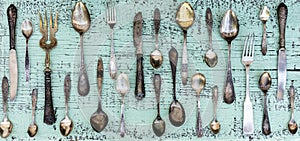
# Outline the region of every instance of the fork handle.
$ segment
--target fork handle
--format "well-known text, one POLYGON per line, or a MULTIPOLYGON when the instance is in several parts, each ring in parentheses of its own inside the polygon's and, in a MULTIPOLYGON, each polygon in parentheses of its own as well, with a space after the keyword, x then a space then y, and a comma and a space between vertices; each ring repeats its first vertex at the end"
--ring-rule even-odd
POLYGON ((280 43, 280 48, 284 48, 285 46, 285 35, 286 23, 288 11, 287 7, 284 3, 280 3, 277 10, 278 20, 279 24, 280 38, 279 45, 280 43))
POLYGON ((136 74, 136 82, 135 93, 135 97, 139 100, 143 99, 145 96, 144 78, 143 65, 143 54, 137 54, 137 59, 136 74))
POLYGON ((52 95, 51 78, 51 71, 47 70, 44 72, 45 76, 45 99, 44 116, 44 123, 48 124, 49 125, 53 125, 51 124, 55 123, 56 119, 55 114, 53 107, 52 95))
POLYGON ((7 12, 8 22, 9 26, 10 38, 10 50, 13 49, 15 50, 16 49, 15 46, 15 29, 16 25, 17 13, 17 8, 12 4, 8 7, 7 12))

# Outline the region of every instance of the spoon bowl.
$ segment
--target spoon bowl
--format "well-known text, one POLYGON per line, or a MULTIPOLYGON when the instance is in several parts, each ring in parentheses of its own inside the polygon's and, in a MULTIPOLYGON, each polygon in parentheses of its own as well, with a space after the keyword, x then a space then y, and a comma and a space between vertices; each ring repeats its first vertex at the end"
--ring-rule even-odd
POLYGON ((2 138, 6 138, 7 137, 11 134, 13 126, 11 122, 8 118, 4 118, 2 122, 0 124, 0 133, 2 138))
POLYGON ((161 52, 157 49, 155 49, 152 53, 151 51, 150 58, 150 62, 152 66, 152 67, 157 68, 159 68, 162 64, 163 60, 163 56, 161 52))
POLYGON ((153 121, 152 126, 154 132, 156 136, 160 137, 161 136, 164 134, 166 125, 165 126, 165 121, 159 116, 161 115, 157 115, 156 119, 153 121))
POLYGON ((265 22, 269 19, 270 15, 270 12, 267 6, 264 6, 260 13, 260 20, 264 22, 265 22))
POLYGON ((215 134, 218 134, 220 130, 220 124, 218 120, 217 119, 213 119, 210 124, 211 131, 215 134))
POLYGON ((177 127, 182 126, 185 121, 185 111, 183 107, 179 101, 177 100, 173 100, 171 104, 170 103, 169 112, 169 119, 172 125, 176 126, 177 127))
POLYGON ((36 123, 32 123, 34 124, 30 124, 28 128, 27 132, 30 137, 34 137, 37 133, 38 131, 38 127, 36 123))
POLYGON ((294 134, 297 132, 298 128, 298 126, 295 120, 293 119, 291 119, 288 124, 288 128, 291 133, 294 134))
POLYGON ((231 9, 227 11, 224 16, 221 22, 220 33, 221 33, 221 37, 227 41, 229 45, 233 39, 234 40, 237 36, 239 32, 239 27, 238 20, 234 12, 231 9))
POLYGON ((218 57, 216 53, 217 52, 215 52, 211 49, 210 49, 206 52, 205 56, 205 60, 206 64, 210 67, 215 67, 217 65, 218 61, 218 57))
POLYGON ((206 83, 206 79, 204 75, 200 73, 197 73, 192 76, 191 85, 193 89, 197 92, 197 96, 199 96, 199 95, 203 89, 206 83))
POLYGON ((264 72, 261 76, 259 80, 259 84, 260 88, 263 92, 267 92, 271 86, 272 82, 270 74, 268 72, 264 72))
POLYGON ((27 19, 25 19, 22 23, 21 27, 22 33, 26 39, 30 38, 31 34, 32 36, 33 30, 32 23, 27 19))
POLYGON ((70 134, 73 128, 73 123, 71 119, 66 115, 64 119, 60 121, 60 131, 62 135, 67 136, 70 134))

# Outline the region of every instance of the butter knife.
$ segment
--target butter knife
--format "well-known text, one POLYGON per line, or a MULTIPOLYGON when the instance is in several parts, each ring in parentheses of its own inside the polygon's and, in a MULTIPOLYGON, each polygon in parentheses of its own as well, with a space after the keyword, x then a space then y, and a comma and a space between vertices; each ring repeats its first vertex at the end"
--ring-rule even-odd
POLYGON ((286 57, 285 38, 286 21, 288 12, 287 6, 283 3, 280 3, 278 7, 277 11, 279 26, 280 37, 279 42, 278 61, 278 83, 277 96, 277 100, 282 100, 286 84, 286 74, 287 76, 286 69, 286 62, 287 64, 286 57))
POLYGON ((14 101, 16 97, 17 92, 18 76, 17 58, 15 44, 15 31, 17 15, 17 11, 16 7, 12 4, 7 8, 7 15, 9 27, 10 38, 10 42, 9 59, 9 67, 10 85, 10 101, 14 101))
POLYGON ((136 48, 136 59, 137 63, 136 68, 136 78, 135 95, 136 99, 141 100, 145 97, 144 77, 143 66, 143 60, 142 41, 142 26, 143 22, 142 18, 142 14, 143 13, 139 12, 135 15, 133 25, 133 35, 134 45, 136 48))

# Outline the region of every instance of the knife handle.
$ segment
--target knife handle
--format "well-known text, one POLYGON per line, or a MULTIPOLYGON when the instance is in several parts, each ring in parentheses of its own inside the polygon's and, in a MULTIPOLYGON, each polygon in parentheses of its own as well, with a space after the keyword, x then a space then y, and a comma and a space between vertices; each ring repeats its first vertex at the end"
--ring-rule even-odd
POLYGON ((144 78, 143 65, 143 54, 137 54, 137 59, 136 74, 136 83, 135 92, 135 96, 138 100, 142 100, 145 96, 144 78))
POLYGON ((48 124, 49 125, 53 125, 51 124, 55 123, 56 119, 55 114, 53 107, 52 95, 51 78, 51 71, 46 71, 44 72, 45 76, 45 99, 44 116, 44 123, 48 124))
POLYGON ((17 13, 17 8, 12 4, 8 7, 7 12, 8 22, 9 26, 10 38, 10 49, 14 49, 15 51, 15 29, 16 25, 17 13))
POLYGON ((285 46, 285 35, 286 23, 288 11, 287 7, 284 3, 280 3, 277 10, 278 19, 279 25, 280 38, 279 45, 280 43, 280 48, 284 48, 285 46))

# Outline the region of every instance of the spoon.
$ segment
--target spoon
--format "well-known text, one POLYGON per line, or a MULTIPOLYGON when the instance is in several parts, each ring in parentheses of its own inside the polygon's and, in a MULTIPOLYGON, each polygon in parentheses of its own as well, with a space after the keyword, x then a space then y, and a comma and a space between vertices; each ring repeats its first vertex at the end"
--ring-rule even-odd
POLYGON ((264 92, 264 102, 263 119, 262 128, 263 134, 268 135, 271 133, 271 129, 269 119, 267 107, 267 92, 268 90, 271 86, 272 81, 271 78, 270 74, 268 72, 264 72, 260 77, 259 82, 260 89, 264 92))
POLYGON ((163 60, 163 56, 161 52, 159 51, 158 46, 158 34, 160 27, 160 21, 161 17, 160 16, 160 12, 158 8, 156 8, 154 12, 154 21, 155 37, 155 49, 150 55, 150 62, 152 66, 153 67, 155 68, 159 68, 162 64, 163 60))
POLYGON ((26 39, 26 46, 25 61, 25 71, 26 81, 29 81, 30 69, 29 57, 28 50, 28 40, 32 34, 33 30, 32 23, 27 19, 25 19, 22 24, 21 27, 21 28, 23 35, 26 39))
POLYGON ((157 104, 157 117, 155 119, 152 124, 152 128, 156 136, 160 137, 161 136, 164 134, 166 125, 165 124, 164 120, 161 118, 160 113, 160 98, 161 82, 161 78, 159 74, 155 74, 153 79, 153 83, 155 91, 157 104))
POLYGON ((215 85, 212 89, 213 94, 214 110, 214 115, 213 119, 210 124, 211 131, 215 134, 218 134, 220 130, 220 124, 217 119, 217 113, 216 115, 217 110, 218 92, 218 87, 216 86, 215 85))
POLYGON ((198 137, 202 137, 203 133, 202 123, 200 111, 200 94, 203 89, 204 88, 206 83, 206 79, 204 75, 200 73, 197 73, 193 75, 191 80, 191 84, 192 88, 196 91, 197 95, 197 104, 198 108, 197 113, 197 123, 196 130, 198 137))
POLYGON ((90 19, 90 15, 88 10, 82 1, 78 1, 74 7, 72 14, 72 23, 73 27, 80 35, 80 39, 81 57, 81 64, 79 77, 78 82, 78 91, 79 95, 84 96, 88 94, 90 89, 89 81, 84 62, 84 58, 83 41, 83 35, 89 28, 91 23, 90 19))
POLYGON ((102 86, 103 82, 103 63, 102 58, 100 58, 98 59, 97 72, 98 90, 98 107, 96 112, 92 114, 92 116, 90 118, 90 123, 93 129, 97 132, 101 132, 106 126, 108 122, 108 117, 106 113, 102 110, 101 101, 102 86))
POLYGON ((292 79, 292 83, 289 90, 291 103, 291 113, 292 111, 291 116, 291 118, 289 122, 288 123, 288 128, 291 133, 294 134, 297 132, 298 126, 295 120, 294 119, 294 103, 295 89, 293 85, 293 81, 292 79))
POLYGON ((120 136, 123 137, 125 136, 125 129, 124 112, 124 98, 125 96, 128 92, 130 88, 130 85, 128 77, 126 74, 123 73, 119 75, 117 79, 116 85, 116 89, 118 93, 120 93, 122 98, 121 101, 122 105, 121 103, 121 111, 120 128, 120 136))
POLYGON ((7 106, 8 90, 8 80, 6 76, 4 76, 2 80, 2 90, 3 106, 3 111, 4 117, 1 123, 0 124, 0 133, 2 138, 5 138, 9 136, 12 131, 13 126, 10 120, 8 119, 7 114, 7 106))
POLYGON ((232 79, 231 66, 231 44, 232 40, 234 40, 238 34, 239 30, 239 27, 238 20, 234 12, 230 9, 225 14, 222 20, 220 29, 221 37, 227 41, 228 45, 228 59, 227 72, 227 76, 225 85, 224 90, 224 102, 228 104, 232 104, 235 99, 235 94, 234 87, 232 79))
POLYGON ((266 23, 270 16, 270 12, 267 6, 264 6, 260 14, 260 19, 263 23, 263 27, 264 31, 263 34, 262 43, 261 50, 263 55, 266 55, 267 49, 266 34, 266 23))
POLYGON ((37 96, 38 91, 37 89, 33 89, 32 94, 32 123, 29 125, 28 130, 27 132, 30 137, 34 137, 38 131, 38 127, 35 120, 35 112, 36 108, 37 96))
POLYGON ((60 131, 62 135, 67 136, 71 133, 73 127, 73 123, 71 119, 68 116, 68 101, 70 94, 71 85, 71 81, 70 74, 67 74, 64 81, 64 85, 65 101, 65 115, 64 119, 61 120, 60 125, 60 131))
POLYGON ((181 126, 185 121, 185 111, 183 107, 180 102, 176 99, 176 68, 178 59, 178 55, 177 51, 173 46, 169 52, 169 59, 171 67, 172 72, 173 86, 173 100, 170 105, 169 110, 169 119, 171 123, 171 124, 177 127, 181 126))
POLYGON ((210 48, 209 49, 206 53, 205 56, 205 60, 206 64, 210 67, 215 67, 218 62, 218 57, 216 53, 214 51, 212 45, 212 30, 213 22, 211 10, 212 9, 208 8, 206 10, 206 23, 208 31, 209 39, 209 44, 210 48))
POLYGON ((187 44, 187 30, 194 22, 195 18, 195 14, 192 6, 187 2, 184 2, 179 5, 179 6, 176 13, 176 23, 182 28, 184 36, 184 42, 182 54, 182 84, 185 85, 187 84, 188 70, 188 56, 186 44, 187 44))

